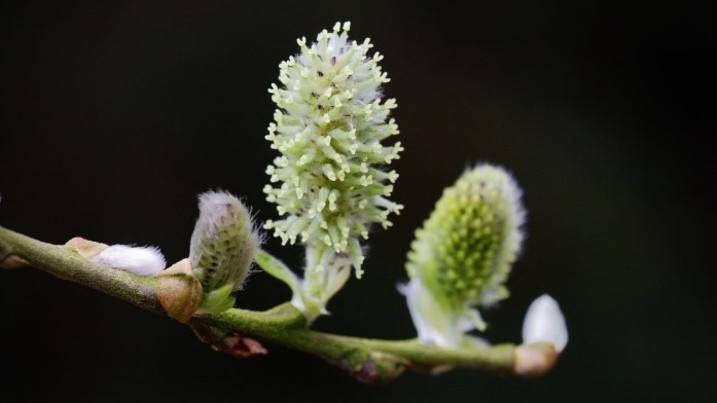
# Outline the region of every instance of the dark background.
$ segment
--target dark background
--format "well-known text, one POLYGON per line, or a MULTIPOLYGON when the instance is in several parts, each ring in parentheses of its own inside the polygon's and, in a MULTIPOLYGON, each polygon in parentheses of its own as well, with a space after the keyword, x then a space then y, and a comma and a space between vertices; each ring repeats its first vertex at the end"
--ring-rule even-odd
MULTIPOLYGON (((632 401, 714 401, 717 396, 717 357, 714 302, 715 152, 715 2, 689 0, 663 4, 629 1, 482 1, 451 4, 363 1, 333 2, 20 2, 0 10, 0 193, 0 225, 57 244, 77 235, 109 243, 158 244, 171 262, 186 257, 199 192, 222 188, 244 197, 262 220, 277 216, 260 191, 267 178, 263 171, 274 155, 264 138, 274 107, 266 90, 278 75, 278 63, 297 51, 296 37, 311 38, 337 21, 352 20, 352 38, 371 37, 391 79, 384 92, 399 102, 395 113, 405 150, 395 166, 401 174, 393 197, 407 206, 391 230, 374 232, 364 280, 352 280, 330 306, 333 315, 317 322, 319 329, 347 334, 389 338, 411 338, 415 333, 395 284, 404 279, 403 263, 412 235, 442 191, 468 165, 484 160, 509 167, 525 190, 529 238, 509 283, 514 296, 486 315, 491 325, 486 337, 495 342, 519 341, 523 313, 532 299, 547 291, 561 303, 570 329, 570 342, 554 371, 544 378, 527 380, 459 370, 439 376, 409 373, 388 387, 366 387, 313 357, 274 346, 267 357, 241 361, 213 352, 182 325, 36 270, 0 271, 0 393, 17 401, 40 398, 77 401, 321 401, 376 402, 605 401, 616 396, 632 401)), ((286 287, 258 272, 238 299, 239 306, 263 310, 290 297, 286 287)), ((282 249, 273 239, 265 247, 295 266, 301 261, 299 248, 282 249)))

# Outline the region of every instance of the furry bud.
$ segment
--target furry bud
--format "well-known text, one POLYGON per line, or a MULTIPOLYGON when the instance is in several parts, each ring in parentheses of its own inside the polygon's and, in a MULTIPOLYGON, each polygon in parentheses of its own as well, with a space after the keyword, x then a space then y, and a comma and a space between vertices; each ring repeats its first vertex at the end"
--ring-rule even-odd
POLYGON ((254 228, 249 210, 234 196, 227 192, 205 192, 199 196, 199 207, 200 213, 191 238, 189 259, 192 271, 203 287, 205 298, 202 304, 202 309, 212 312, 217 312, 230 308, 233 304, 232 292, 241 289, 249 273, 255 255, 260 245, 260 237, 254 228))
POLYGON ((408 256, 407 270, 413 285, 406 294, 413 318, 421 334, 436 344, 447 346, 457 344, 460 335, 473 328, 484 330, 486 325, 475 307, 490 305, 508 296, 508 292, 504 285, 519 251, 523 237, 522 227, 525 215, 520 199, 521 191, 511 176, 500 167, 484 164, 466 171, 453 186, 445 189, 432 214, 418 231, 408 256), (421 300, 432 300, 430 305, 421 300))
POLYGON ((166 268, 166 262, 164 257, 157 247, 140 247, 116 244, 108 247, 89 259, 95 262, 116 269, 125 271, 139 275, 151 277, 156 275, 166 268))

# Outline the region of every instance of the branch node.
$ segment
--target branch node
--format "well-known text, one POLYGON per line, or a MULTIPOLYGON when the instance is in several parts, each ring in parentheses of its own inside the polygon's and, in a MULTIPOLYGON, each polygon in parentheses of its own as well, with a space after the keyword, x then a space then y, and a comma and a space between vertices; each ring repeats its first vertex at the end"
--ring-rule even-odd
POLYGON ((29 263, 16 255, 9 253, 4 252, 0 248, 0 268, 5 269, 17 269, 29 266, 29 263))
POLYGON ((268 352, 266 348, 257 340, 239 333, 232 333, 216 343, 211 344, 212 350, 225 353, 237 358, 248 358, 260 355, 266 355, 268 352))
POLYGON ((81 237, 74 237, 65 243, 65 245, 71 248, 81 256, 86 259, 90 259, 109 247, 109 245, 102 243, 94 241, 89 240, 81 237))
POLYGON ((514 372, 518 375, 528 377, 537 377, 542 376, 549 372, 555 365, 559 356, 552 343, 536 343, 520 345, 515 348, 514 372))
POLYGON ((401 357, 391 354, 380 352, 371 352, 364 360, 360 361, 356 364, 352 365, 350 360, 343 360, 339 362, 339 366, 346 370, 354 379, 365 384, 378 385, 383 385, 391 383, 402 374, 411 363, 407 360, 401 357))
POLYGON ((202 300, 202 286, 198 279, 193 276, 189 261, 190 260, 185 258, 162 272, 157 277, 157 297, 160 303, 168 315, 181 323, 186 323, 195 313, 199 307, 202 300))

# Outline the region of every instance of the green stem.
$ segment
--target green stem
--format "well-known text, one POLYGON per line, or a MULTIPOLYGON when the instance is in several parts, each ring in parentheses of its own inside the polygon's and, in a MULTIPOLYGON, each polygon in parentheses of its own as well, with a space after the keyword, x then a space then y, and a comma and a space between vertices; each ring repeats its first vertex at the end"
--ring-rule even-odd
POLYGON ((265 312, 258 312, 239 309, 232 309, 209 318, 199 318, 194 321, 230 331, 248 334, 261 339, 318 356, 331 363, 342 367, 356 376, 364 376, 373 378, 363 380, 378 382, 389 380, 400 374, 405 367, 421 371, 433 371, 453 367, 473 368, 495 373, 511 373, 514 365, 514 346, 509 344, 480 348, 445 349, 423 345, 415 339, 393 341, 343 336, 324 333, 305 328, 305 316, 288 302, 265 312))
MULTIPOLYGON (((416 339, 393 341, 350 337, 323 333, 309 329, 304 314, 288 302, 267 311, 261 312, 239 309, 231 309, 218 314, 194 317, 188 324, 196 329, 205 329, 204 335, 213 335, 204 341, 212 343, 228 336, 237 335, 254 338, 312 354, 341 367, 361 381, 373 383, 386 383, 399 375, 406 369, 433 372, 454 367, 474 368, 496 373, 515 373, 520 366, 516 359, 520 357, 518 350, 527 347, 507 344, 488 347, 474 347, 449 350, 420 344, 416 339)), ((157 298, 155 279, 135 275, 96 264, 82 257, 70 247, 48 244, 0 227, 0 260, 14 255, 30 265, 62 279, 84 285, 126 301, 148 311, 159 314, 165 313, 157 298)), ((530 351, 544 351, 546 346, 538 346, 530 351)))
POLYGON ((142 277, 118 270, 110 270, 106 267, 90 261, 82 257, 71 247, 49 244, 9 230, 0 226, 0 256, 14 255, 21 258, 32 266, 42 270, 59 278, 90 287, 104 293, 129 302, 143 309, 160 314, 165 313, 156 297, 155 285, 156 281, 152 278, 142 277))

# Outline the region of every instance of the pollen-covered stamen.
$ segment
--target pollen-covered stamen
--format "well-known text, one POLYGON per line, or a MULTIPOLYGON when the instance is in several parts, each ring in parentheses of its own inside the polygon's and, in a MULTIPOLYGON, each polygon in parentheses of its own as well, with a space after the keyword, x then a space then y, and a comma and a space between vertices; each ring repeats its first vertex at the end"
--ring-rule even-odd
POLYGON ((394 99, 383 100, 380 86, 389 80, 378 64, 384 57, 376 52, 369 54, 373 46, 368 39, 358 42, 349 38, 350 23, 337 23, 331 31, 321 31, 311 45, 304 37, 297 40, 300 53, 281 63, 278 83, 272 85, 268 92, 278 108, 274 114, 274 123, 270 124, 266 138, 280 154, 266 170, 271 183, 264 188, 267 200, 276 204, 281 218, 265 225, 286 243, 300 242, 307 247, 305 287, 311 298, 324 299, 326 290, 340 283, 346 271, 342 268, 353 266, 358 275, 364 258, 360 240, 367 239, 371 225, 390 226, 389 215, 398 213, 402 206, 388 200, 398 175, 393 171, 386 172, 383 167, 397 158, 402 148, 400 143, 383 144, 387 138, 398 133, 397 124, 388 116, 396 104, 394 99))

